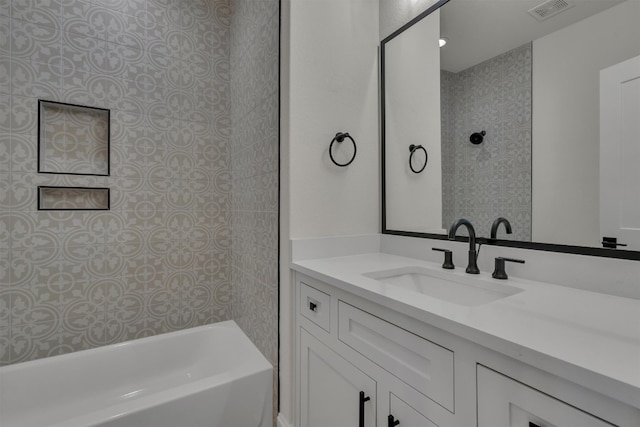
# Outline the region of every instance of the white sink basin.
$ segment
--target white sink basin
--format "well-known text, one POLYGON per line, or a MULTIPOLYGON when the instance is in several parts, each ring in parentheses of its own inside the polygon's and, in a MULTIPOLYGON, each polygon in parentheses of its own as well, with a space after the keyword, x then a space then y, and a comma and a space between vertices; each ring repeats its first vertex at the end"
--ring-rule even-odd
POLYGON ((491 302, 522 292, 522 289, 510 285, 495 283, 495 281, 469 275, 462 276, 449 271, 442 271, 419 267, 405 267, 403 268, 378 271, 364 274, 365 276, 379 281, 389 285, 416 292, 446 301, 466 306, 477 306, 491 302))

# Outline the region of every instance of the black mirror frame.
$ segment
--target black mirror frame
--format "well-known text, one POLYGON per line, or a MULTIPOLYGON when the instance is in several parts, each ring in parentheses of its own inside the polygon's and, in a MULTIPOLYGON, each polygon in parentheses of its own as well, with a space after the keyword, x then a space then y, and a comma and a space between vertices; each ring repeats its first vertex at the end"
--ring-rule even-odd
MULTIPOLYGON (((451 0, 440 0, 418 15, 406 24, 382 40, 380 46, 380 125, 381 185, 381 230, 382 234, 442 240, 448 240, 447 235, 441 234, 414 232, 388 229, 386 223, 386 183, 385 176, 386 172, 385 157, 385 50, 386 44, 424 18, 450 1, 451 0)), ((640 251, 613 249, 534 242, 493 239, 479 237, 475 240, 481 244, 563 253, 640 261, 640 251)), ((459 241, 469 241, 464 237, 455 237, 459 241)))

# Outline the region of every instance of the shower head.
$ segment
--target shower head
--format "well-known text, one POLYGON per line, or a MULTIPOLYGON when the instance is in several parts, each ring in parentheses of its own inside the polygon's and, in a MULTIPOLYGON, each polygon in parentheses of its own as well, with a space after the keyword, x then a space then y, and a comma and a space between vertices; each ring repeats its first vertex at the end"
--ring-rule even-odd
POLYGON ((483 141, 485 134, 486 136, 486 131, 485 132, 484 130, 478 133, 478 132, 471 134, 470 138, 470 142, 475 145, 481 144, 483 141))

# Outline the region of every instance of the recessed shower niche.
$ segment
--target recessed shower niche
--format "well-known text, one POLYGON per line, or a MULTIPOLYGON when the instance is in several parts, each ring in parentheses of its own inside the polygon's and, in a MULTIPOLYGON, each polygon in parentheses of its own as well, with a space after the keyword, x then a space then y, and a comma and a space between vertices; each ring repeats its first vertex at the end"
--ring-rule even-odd
POLYGON ((38 210, 110 210, 110 188, 104 188, 66 187, 42 186, 38 186, 38 210))
POLYGON ((110 176, 110 110, 92 107, 39 100, 38 123, 38 173, 81 175, 110 176))

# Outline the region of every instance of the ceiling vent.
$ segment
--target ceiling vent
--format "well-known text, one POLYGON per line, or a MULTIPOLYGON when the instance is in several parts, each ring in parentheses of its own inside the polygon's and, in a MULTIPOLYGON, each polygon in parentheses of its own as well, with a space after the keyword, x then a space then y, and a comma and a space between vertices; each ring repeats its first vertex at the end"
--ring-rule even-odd
POLYGON ((576 4, 571 0, 549 0, 529 10, 528 13, 535 17, 538 21, 543 21, 553 16, 574 6, 576 4))

